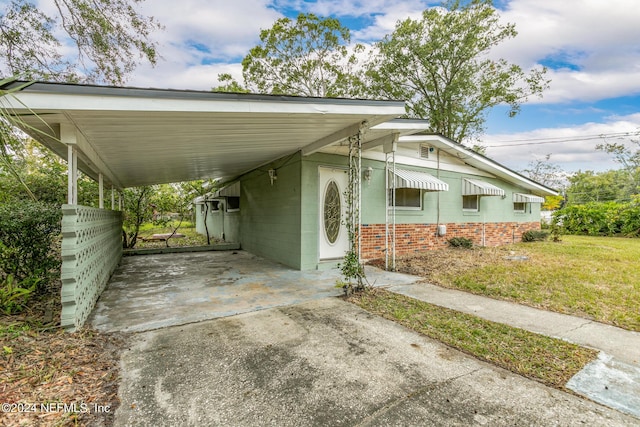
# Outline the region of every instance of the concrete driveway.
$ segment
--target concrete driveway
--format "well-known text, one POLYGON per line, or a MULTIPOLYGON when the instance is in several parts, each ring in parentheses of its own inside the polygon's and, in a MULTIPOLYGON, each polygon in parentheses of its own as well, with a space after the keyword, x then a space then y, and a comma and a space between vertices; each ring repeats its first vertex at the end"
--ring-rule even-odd
MULTIPOLYGON (((493 426, 532 425, 638 425, 638 420, 581 398, 558 391, 481 362, 384 319, 373 316, 337 297, 342 291, 334 287, 341 274, 336 270, 299 272, 241 251, 152 255, 124 258, 96 307, 90 321, 100 330, 134 332, 121 359, 120 406, 115 415, 115 426, 362 426, 489 425, 493 426)), ((377 285, 407 285, 418 278, 370 268, 366 276, 377 285)))
POLYGON ((542 385, 481 362, 391 322, 369 314, 338 298, 329 297, 312 301, 209 321, 133 334, 130 348, 122 356, 121 405, 115 415, 115 426, 449 426, 488 425, 492 426, 593 425, 638 425, 638 420, 583 399, 542 385))

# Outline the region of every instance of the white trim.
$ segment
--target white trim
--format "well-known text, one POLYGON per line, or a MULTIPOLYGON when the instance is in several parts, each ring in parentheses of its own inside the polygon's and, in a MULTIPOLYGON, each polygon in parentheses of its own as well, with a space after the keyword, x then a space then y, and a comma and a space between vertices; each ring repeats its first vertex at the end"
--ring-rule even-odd
POLYGON ((471 150, 440 135, 410 135, 399 137, 399 143, 406 143, 410 142, 417 143, 426 143, 431 144, 452 156, 460 159, 466 163, 474 167, 491 173, 501 178, 524 187, 533 191, 548 195, 558 195, 557 192, 525 177, 471 150))
POLYGON ((463 206, 462 211, 465 212, 475 213, 479 212, 480 208, 480 199, 479 195, 476 194, 472 195, 464 195, 463 193, 463 206), (464 197, 475 197, 476 203, 476 208, 464 208, 464 197))
POLYGON ((133 111, 156 112, 194 112, 227 113, 278 113, 301 114, 345 114, 393 116, 400 116, 406 112, 404 106, 396 102, 389 102, 385 104, 378 102, 374 105, 366 101, 345 103, 338 100, 332 102, 324 98, 315 102, 312 97, 305 102, 294 102, 275 97, 274 100, 263 99, 257 100, 251 98, 217 99, 213 98, 195 99, 189 99, 111 95, 50 93, 21 91, 6 99, 3 108, 8 109, 23 110, 26 104, 31 110, 45 109, 50 110, 81 111, 133 111))

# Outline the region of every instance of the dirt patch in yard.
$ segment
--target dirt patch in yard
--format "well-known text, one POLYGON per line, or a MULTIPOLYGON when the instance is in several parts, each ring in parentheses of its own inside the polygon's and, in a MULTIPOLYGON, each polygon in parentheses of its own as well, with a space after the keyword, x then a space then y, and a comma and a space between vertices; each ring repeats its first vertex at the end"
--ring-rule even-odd
POLYGON ((3 426, 112 426, 115 411, 119 404, 117 395, 119 378, 119 353, 126 342, 126 334, 106 334, 86 329, 73 333, 68 333, 59 328, 60 311, 59 290, 54 289, 33 299, 25 312, 12 316, 0 316, 0 402, 3 406, 0 422, 3 426))
MULTIPOLYGON (((506 257, 526 256, 522 250, 515 251, 509 247, 486 248, 471 249, 457 248, 446 248, 422 252, 415 255, 397 257, 396 262, 396 271, 423 277, 430 283, 447 287, 447 282, 441 278, 454 272, 460 273, 488 265, 509 262, 506 257)), ((369 263, 377 267, 384 268, 384 260, 376 260, 369 263)))

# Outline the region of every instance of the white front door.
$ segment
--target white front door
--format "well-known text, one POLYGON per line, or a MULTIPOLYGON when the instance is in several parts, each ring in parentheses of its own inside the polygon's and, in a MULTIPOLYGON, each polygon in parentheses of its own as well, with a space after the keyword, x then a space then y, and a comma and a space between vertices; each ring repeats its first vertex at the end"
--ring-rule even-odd
POLYGON ((344 193, 348 184, 347 170, 319 167, 319 193, 320 197, 319 204, 319 256, 321 260, 341 258, 345 255, 348 250, 349 244, 348 236, 344 220, 346 209, 344 193))

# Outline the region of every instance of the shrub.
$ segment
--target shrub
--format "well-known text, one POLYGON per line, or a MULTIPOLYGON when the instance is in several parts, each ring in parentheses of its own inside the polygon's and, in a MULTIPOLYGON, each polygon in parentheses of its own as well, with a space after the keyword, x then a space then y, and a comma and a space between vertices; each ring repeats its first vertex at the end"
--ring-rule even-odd
POLYGON ((57 274, 60 264, 59 253, 54 246, 60 234, 61 226, 61 210, 57 205, 53 205, 29 201, 20 201, 20 203, 6 204, 0 205, 0 281, 5 282, 10 275, 15 282, 33 284, 37 287, 46 285, 53 274, 57 274))
POLYGON ((448 242, 451 247, 460 247, 469 249, 473 247, 473 243, 470 239, 462 237, 454 237, 450 239, 449 238, 448 242))
POLYGON ((572 234, 593 235, 591 236, 604 235, 611 236, 621 234, 632 237, 640 235, 640 197, 634 196, 631 202, 624 203, 610 202, 593 202, 582 205, 576 205, 568 206, 554 213, 552 226, 560 226, 566 234, 572 234))
POLYGON ((545 241, 548 237, 549 236, 549 232, 544 230, 528 230, 522 234, 522 241, 524 242, 545 241))
POLYGON ((12 275, 9 275, 0 282, 0 313, 7 315, 18 313, 24 309, 30 296, 36 287, 38 281, 31 281, 31 284, 20 283, 16 283, 12 275))

